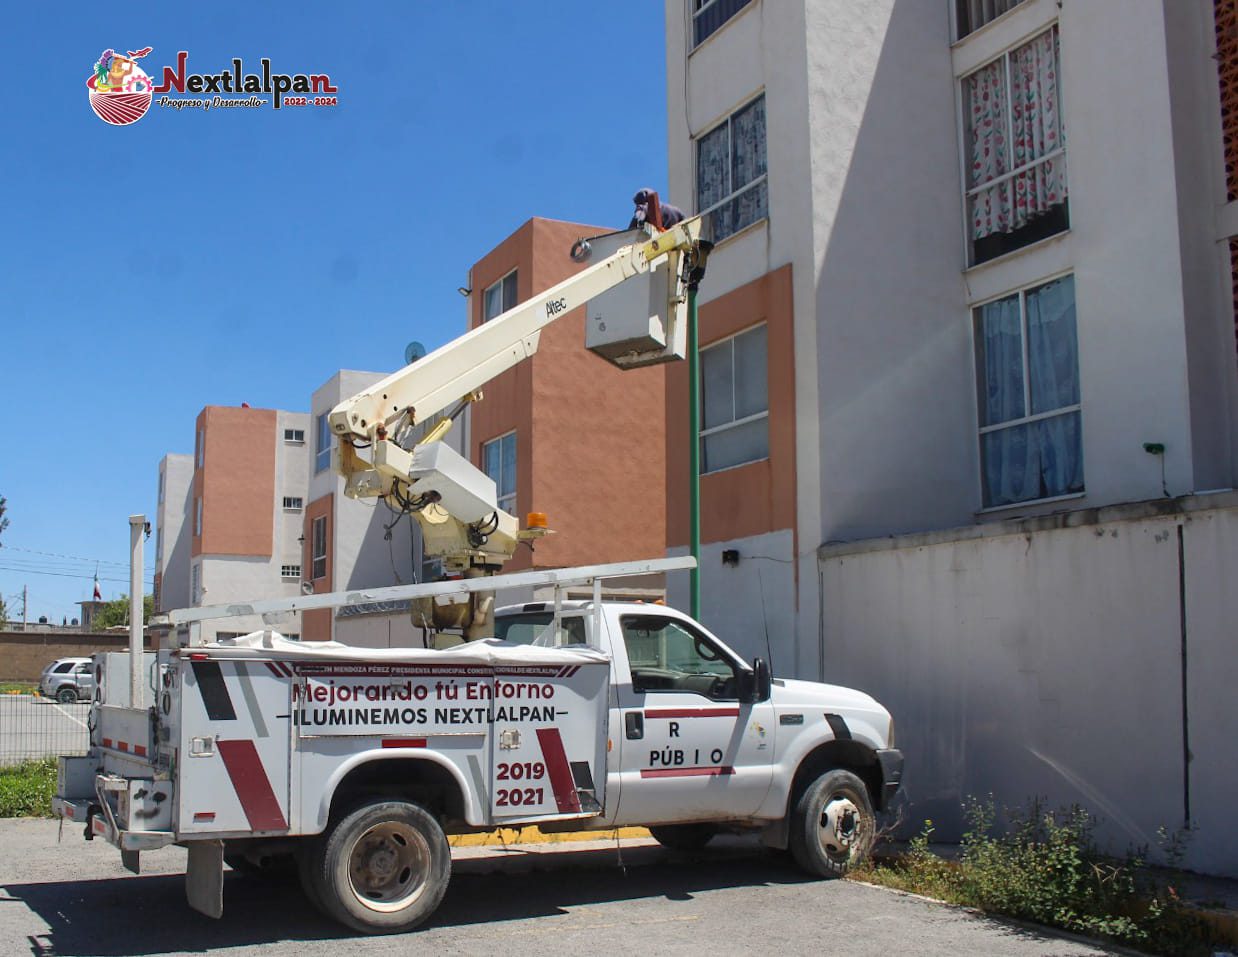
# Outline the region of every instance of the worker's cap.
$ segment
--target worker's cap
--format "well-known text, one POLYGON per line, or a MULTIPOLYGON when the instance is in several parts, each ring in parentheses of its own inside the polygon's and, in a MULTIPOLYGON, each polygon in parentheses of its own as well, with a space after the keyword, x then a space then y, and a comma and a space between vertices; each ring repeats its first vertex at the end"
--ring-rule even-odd
POLYGON ((644 188, 637 191, 634 197, 633 201, 635 205, 643 205, 649 202, 650 198, 656 194, 654 190, 648 188, 644 188))

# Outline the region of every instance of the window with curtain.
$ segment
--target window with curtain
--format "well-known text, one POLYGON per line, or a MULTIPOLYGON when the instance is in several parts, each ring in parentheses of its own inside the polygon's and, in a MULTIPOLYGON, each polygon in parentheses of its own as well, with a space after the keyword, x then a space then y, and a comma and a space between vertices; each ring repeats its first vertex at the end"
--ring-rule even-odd
POLYGON ((701 385, 701 471, 710 472, 769 458, 768 423, 767 328, 764 323, 700 351, 701 385))
POLYGON ((715 243, 768 216, 766 153, 765 96, 761 95, 738 110, 721 123, 697 138, 697 212, 708 215, 715 243))
POLYGON ((752 0, 691 0, 693 12, 693 48, 700 44, 749 4, 752 0))
POLYGON ((505 435, 483 444, 482 449, 483 472, 496 483, 499 508, 513 514, 516 507, 516 431, 505 435))
POLYGON ((1024 0, 957 0, 956 6, 957 24, 957 35, 960 39, 1024 2, 1024 0))
POLYGON ((517 299, 517 271, 513 270, 500 280, 487 288, 484 293, 483 312, 483 322, 488 321, 509 310, 518 304, 517 299))
POLYGON ((325 578, 327 569, 327 520, 324 515, 313 519, 311 531, 311 578, 315 580, 325 578))
POLYGON ((1084 491, 1075 300, 1073 276, 1066 276, 974 309, 983 502, 986 508, 1080 493, 1084 491))
POLYGON ((971 264, 983 262, 1065 230, 1069 226, 1065 136, 1060 109, 1058 30, 1057 26, 963 78, 964 145, 967 168, 965 193, 971 264))

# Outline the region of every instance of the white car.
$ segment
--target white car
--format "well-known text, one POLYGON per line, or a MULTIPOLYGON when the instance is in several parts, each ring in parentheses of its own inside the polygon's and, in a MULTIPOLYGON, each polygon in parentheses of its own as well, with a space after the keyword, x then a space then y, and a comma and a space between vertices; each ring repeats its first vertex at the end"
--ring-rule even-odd
POLYGON ((58 659, 47 665, 41 674, 37 690, 41 696, 52 698, 63 704, 91 700, 95 686, 94 666, 91 659, 82 657, 68 657, 58 659))

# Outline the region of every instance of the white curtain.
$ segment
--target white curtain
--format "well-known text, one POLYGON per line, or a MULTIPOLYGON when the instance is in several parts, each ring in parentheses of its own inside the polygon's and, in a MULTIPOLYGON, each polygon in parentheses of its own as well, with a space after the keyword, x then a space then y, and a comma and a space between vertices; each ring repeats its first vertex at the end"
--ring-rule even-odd
MULTIPOLYGON (((983 366, 982 370, 981 425, 993 425, 1025 417, 1021 317, 1018 295, 980 307, 980 329, 983 366)), ((1022 425, 985 433, 981 437, 986 506, 1000 505, 1036 497, 1036 460, 1027 425, 1022 425)))
POLYGON ((1036 163, 1041 158, 1065 146, 1059 106, 1058 35, 1055 27, 1009 54, 1010 89, 1006 90, 1006 60, 999 60, 970 75, 964 81, 967 104, 970 157, 968 188, 979 187, 1014 169, 1036 162, 1030 169, 972 196, 970 215, 973 239, 1013 231, 1066 200, 1067 190, 1064 155, 1036 163))
MULTIPOLYGON (((1027 328, 1029 350, 1031 413, 1037 414, 1078 404, 1080 400, 1074 288, 1073 276, 1068 276, 1030 291, 1026 294, 1027 328)), ((1079 414, 1075 412, 1038 421, 1038 439, 1041 497, 1051 497, 1083 490, 1083 476, 1079 414)))

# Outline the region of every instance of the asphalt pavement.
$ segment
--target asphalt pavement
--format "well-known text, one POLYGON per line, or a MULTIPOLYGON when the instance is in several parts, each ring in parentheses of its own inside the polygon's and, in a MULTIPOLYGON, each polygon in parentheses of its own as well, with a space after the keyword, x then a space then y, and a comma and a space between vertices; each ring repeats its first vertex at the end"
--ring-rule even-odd
POLYGON ((62 754, 85 753, 89 745, 88 721, 89 702, 60 704, 53 700, 26 695, 6 695, 0 695, 0 764, 12 764, 22 760, 62 754))
POLYGON ((391 937, 357 937, 318 914, 303 897, 294 879, 228 875, 223 919, 216 921, 188 909, 183 892, 184 850, 172 847, 143 856, 141 877, 122 870, 117 850, 102 842, 84 843, 78 826, 66 826, 58 845, 58 822, 37 820, 0 820, 0 953, 41 957, 210 954, 313 957, 348 953, 349 957, 414 953, 514 955, 765 953, 851 955, 984 955, 988 957, 1070 957, 1113 953, 1105 949, 987 919, 907 895, 852 882, 808 880, 781 856, 734 838, 694 855, 671 854, 649 840, 455 849, 452 883, 439 910, 419 932, 391 937))

